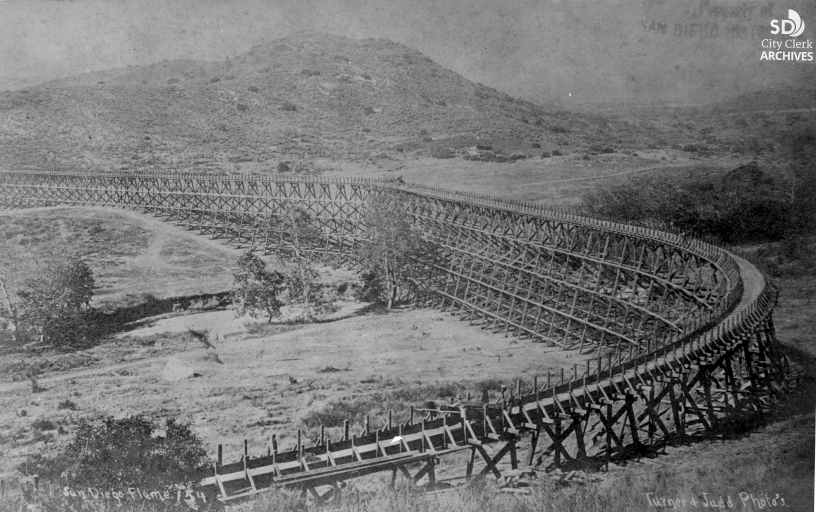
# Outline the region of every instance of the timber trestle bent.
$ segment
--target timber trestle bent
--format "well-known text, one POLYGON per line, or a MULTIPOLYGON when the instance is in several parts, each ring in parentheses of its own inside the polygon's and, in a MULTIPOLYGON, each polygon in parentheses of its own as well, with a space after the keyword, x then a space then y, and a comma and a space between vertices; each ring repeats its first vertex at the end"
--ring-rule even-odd
POLYGON ((339 491, 341 481, 382 471, 434 486, 439 457, 463 450, 471 451, 464 477, 473 477, 478 454, 481 473, 500 476, 499 462, 509 454, 511 468, 518 465, 517 443, 529 434, 528 464, 562 466, 620 459, 674 437, 715 430, 721 423, 758 413, 787 392, 788 363, 775 336, 772 317, 777 293, 750 264, 715 246, 663 231, 593 219, 528 203, 381 180, 311 178, 282 175, 255 177, 172 174, 18 172, 0 172, 0 209, 69 205, 94 205, 140 209, 185 228, 238 247, 268 252, 287 251, 276 218, 291 204, 304 210, 323 236, 310 250, 340 262, 353 260, 356 247, 366 243, 365 218, 368 201, 377 196, 398 206, 439 250, 441 257, 427 263, 429 293, 416 299, 502 335, 580 351, 586 358, 586 367, 523 387, 519 384, 497 404, 457 403, 430 410, 422 421, 371 429, 334 441, 322 437, 307 448, 299 436, 295 449, 279 450, 274 438, 265 455, 253 458, 246 450, 240 462, 223 465, 221 457, 203 486, 226 500, 248 496, 279 485, 298 487, 321 499, 339 491))

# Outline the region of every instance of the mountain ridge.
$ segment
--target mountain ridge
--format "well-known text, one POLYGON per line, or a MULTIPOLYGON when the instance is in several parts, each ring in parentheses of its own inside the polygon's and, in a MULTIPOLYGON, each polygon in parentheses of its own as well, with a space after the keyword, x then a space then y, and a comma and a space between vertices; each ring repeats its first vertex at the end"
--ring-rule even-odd
MULTIPOLYGON (((441 66, 418 51, 385 39, 354 39, 312 32, 302 32, 255 47, 237 57, 220 61, 179 60, 87 73, 0 95, 0 165, 7 168, 219 172, 234 170, 257 172, 276 170, 284 162, 289 170, 315 170, 316 166, 348 161, 373 165, 409 155, 500 161, 547 156, 551 153, 599 153, 624 152, 696 142, 695 151, 704 150, 694 127, 674 127, 662 122, 536 105, 473 82, 441 66)), ((716 141, 709 144, 712 152, 728 150, 716 141)))

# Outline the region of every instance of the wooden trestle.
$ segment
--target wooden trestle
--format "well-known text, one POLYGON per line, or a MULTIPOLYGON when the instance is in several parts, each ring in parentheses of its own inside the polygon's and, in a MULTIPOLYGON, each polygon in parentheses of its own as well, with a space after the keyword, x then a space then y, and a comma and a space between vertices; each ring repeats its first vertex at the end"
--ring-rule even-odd
POLYGON ((245 451, 240 462, 223 464, 221 457, 203 487, 225 500, 248 496, 279 485, 298 487, 319 497, 318 487, 335 494, 341 481, 384 470, 435 486, 438 458, 457 451, 471 450, 465 477, 472 477, 478 454, 482 473, 500 476, 499 462, 509 454, 511 467, 518 466, 517 443, 528 433, 531 441, 526 464, 560 466, 604 462, 629 456, 674 437, 715 430, 723 420, 758 413, 786 392, 787 361, 775 337, 772 318, 777 293, 760 278, 744 282, 743 271, 751 266, 717 247, 670 233, 582 217, 532 204, 427 187, 357 179, 315 179, 278 175, 264 178, 173 174, 153 175, 118 173, 42 173, 0 172, 0 209, 66 205, 97 205, 140 209, 233 246, 269 252, 281 250, 275 219, 290 204, 300 205, 325 236, 312 250, 337 260, 351 260, 355 246, 366 242, 363 221, 368 199, 378 195, 396 203, 441 251, 442 257, 426 263, 432 292, 418 299, 495 332, 594 354, 586 368, 522 391, 521 386, 498 404, 452 404, 431 412, 423 422, 386 426, 334 441, 323 438, 314 446, 279 451, 274 441, 266 453, 255 458, 245 451))

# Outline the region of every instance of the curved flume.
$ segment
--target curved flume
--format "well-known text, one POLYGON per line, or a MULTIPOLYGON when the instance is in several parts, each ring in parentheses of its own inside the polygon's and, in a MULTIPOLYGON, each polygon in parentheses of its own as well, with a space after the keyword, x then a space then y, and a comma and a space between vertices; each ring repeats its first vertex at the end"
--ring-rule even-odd
POLYGON ((594 219, 533 204, 394 181, 278 175, 255 177, 215 175, 50 172, 18 171, 0 173, 0 209, 69 205, 125 207, 147 211, 165 220, 243 249, 273 251, 276 238, 268 220, 293 203, 305 210, 325 237, 313 250, 328 258, 353 259, 355 247, 365 242, 366 203, 376 196, 397 205, 440 251, 436 258, 426 262, 430 291, 416 299, 501 334, 581 352, 587 365, 568 374, 536 379, 531 389, 510 390, 498 404, 459 403, 428 411, 421 422, 372 429, 332 442, 322 438, 311 448, 299 442, 293 451, 279 451, 274 441, 265 455, 233 464, 220 464, 202 486, 226 500, 250 495, 279 484, 313 488, 375 471, 405 469, 408 464, 424 462, 423 476, 434 482, 434 459, 452 451, 470 449, 484 460, 483 472, 499 473, 497 461, 509 453, 515 466, 515 446, 524 433, 532 432, 534 455, 540 439, 549 439, 549 446, 528 462, 560 464, 567 460, 586 457, 621 457, 660 438, 715 429, 724 416, 762 411, 770 399, 784 394, 787 365, 774 334, 772 316, 777 295, 751 264, 718 247, 664 231, 594 219), (486 444, 505 443, 497 455, 488 455, 486 444))

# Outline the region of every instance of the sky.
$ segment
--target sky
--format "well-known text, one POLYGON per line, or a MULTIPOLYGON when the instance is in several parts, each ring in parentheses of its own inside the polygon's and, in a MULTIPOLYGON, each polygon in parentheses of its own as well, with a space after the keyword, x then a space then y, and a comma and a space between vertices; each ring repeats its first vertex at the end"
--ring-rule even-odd
POLYGON ((795 9, 805 22, 805 30, 796 41, 816 41, 816 0, 690 0, 243 0, 0 0, 0 90, 20 88, 77 73, 178 59, 220 60, 240 54, 254 46, 306 29, 346 36, 388 38, 419 50, 467 78, 534 102, 562 101, 569 102, 621 101, 697 104, 742 93, 777 87, 805 87, 816 82, 816 62, 770 62, 761 60, 763 40, 771 38, 785 42, 786 37, 771 34, 770 20, 787 18, 787 9, 795 9))

